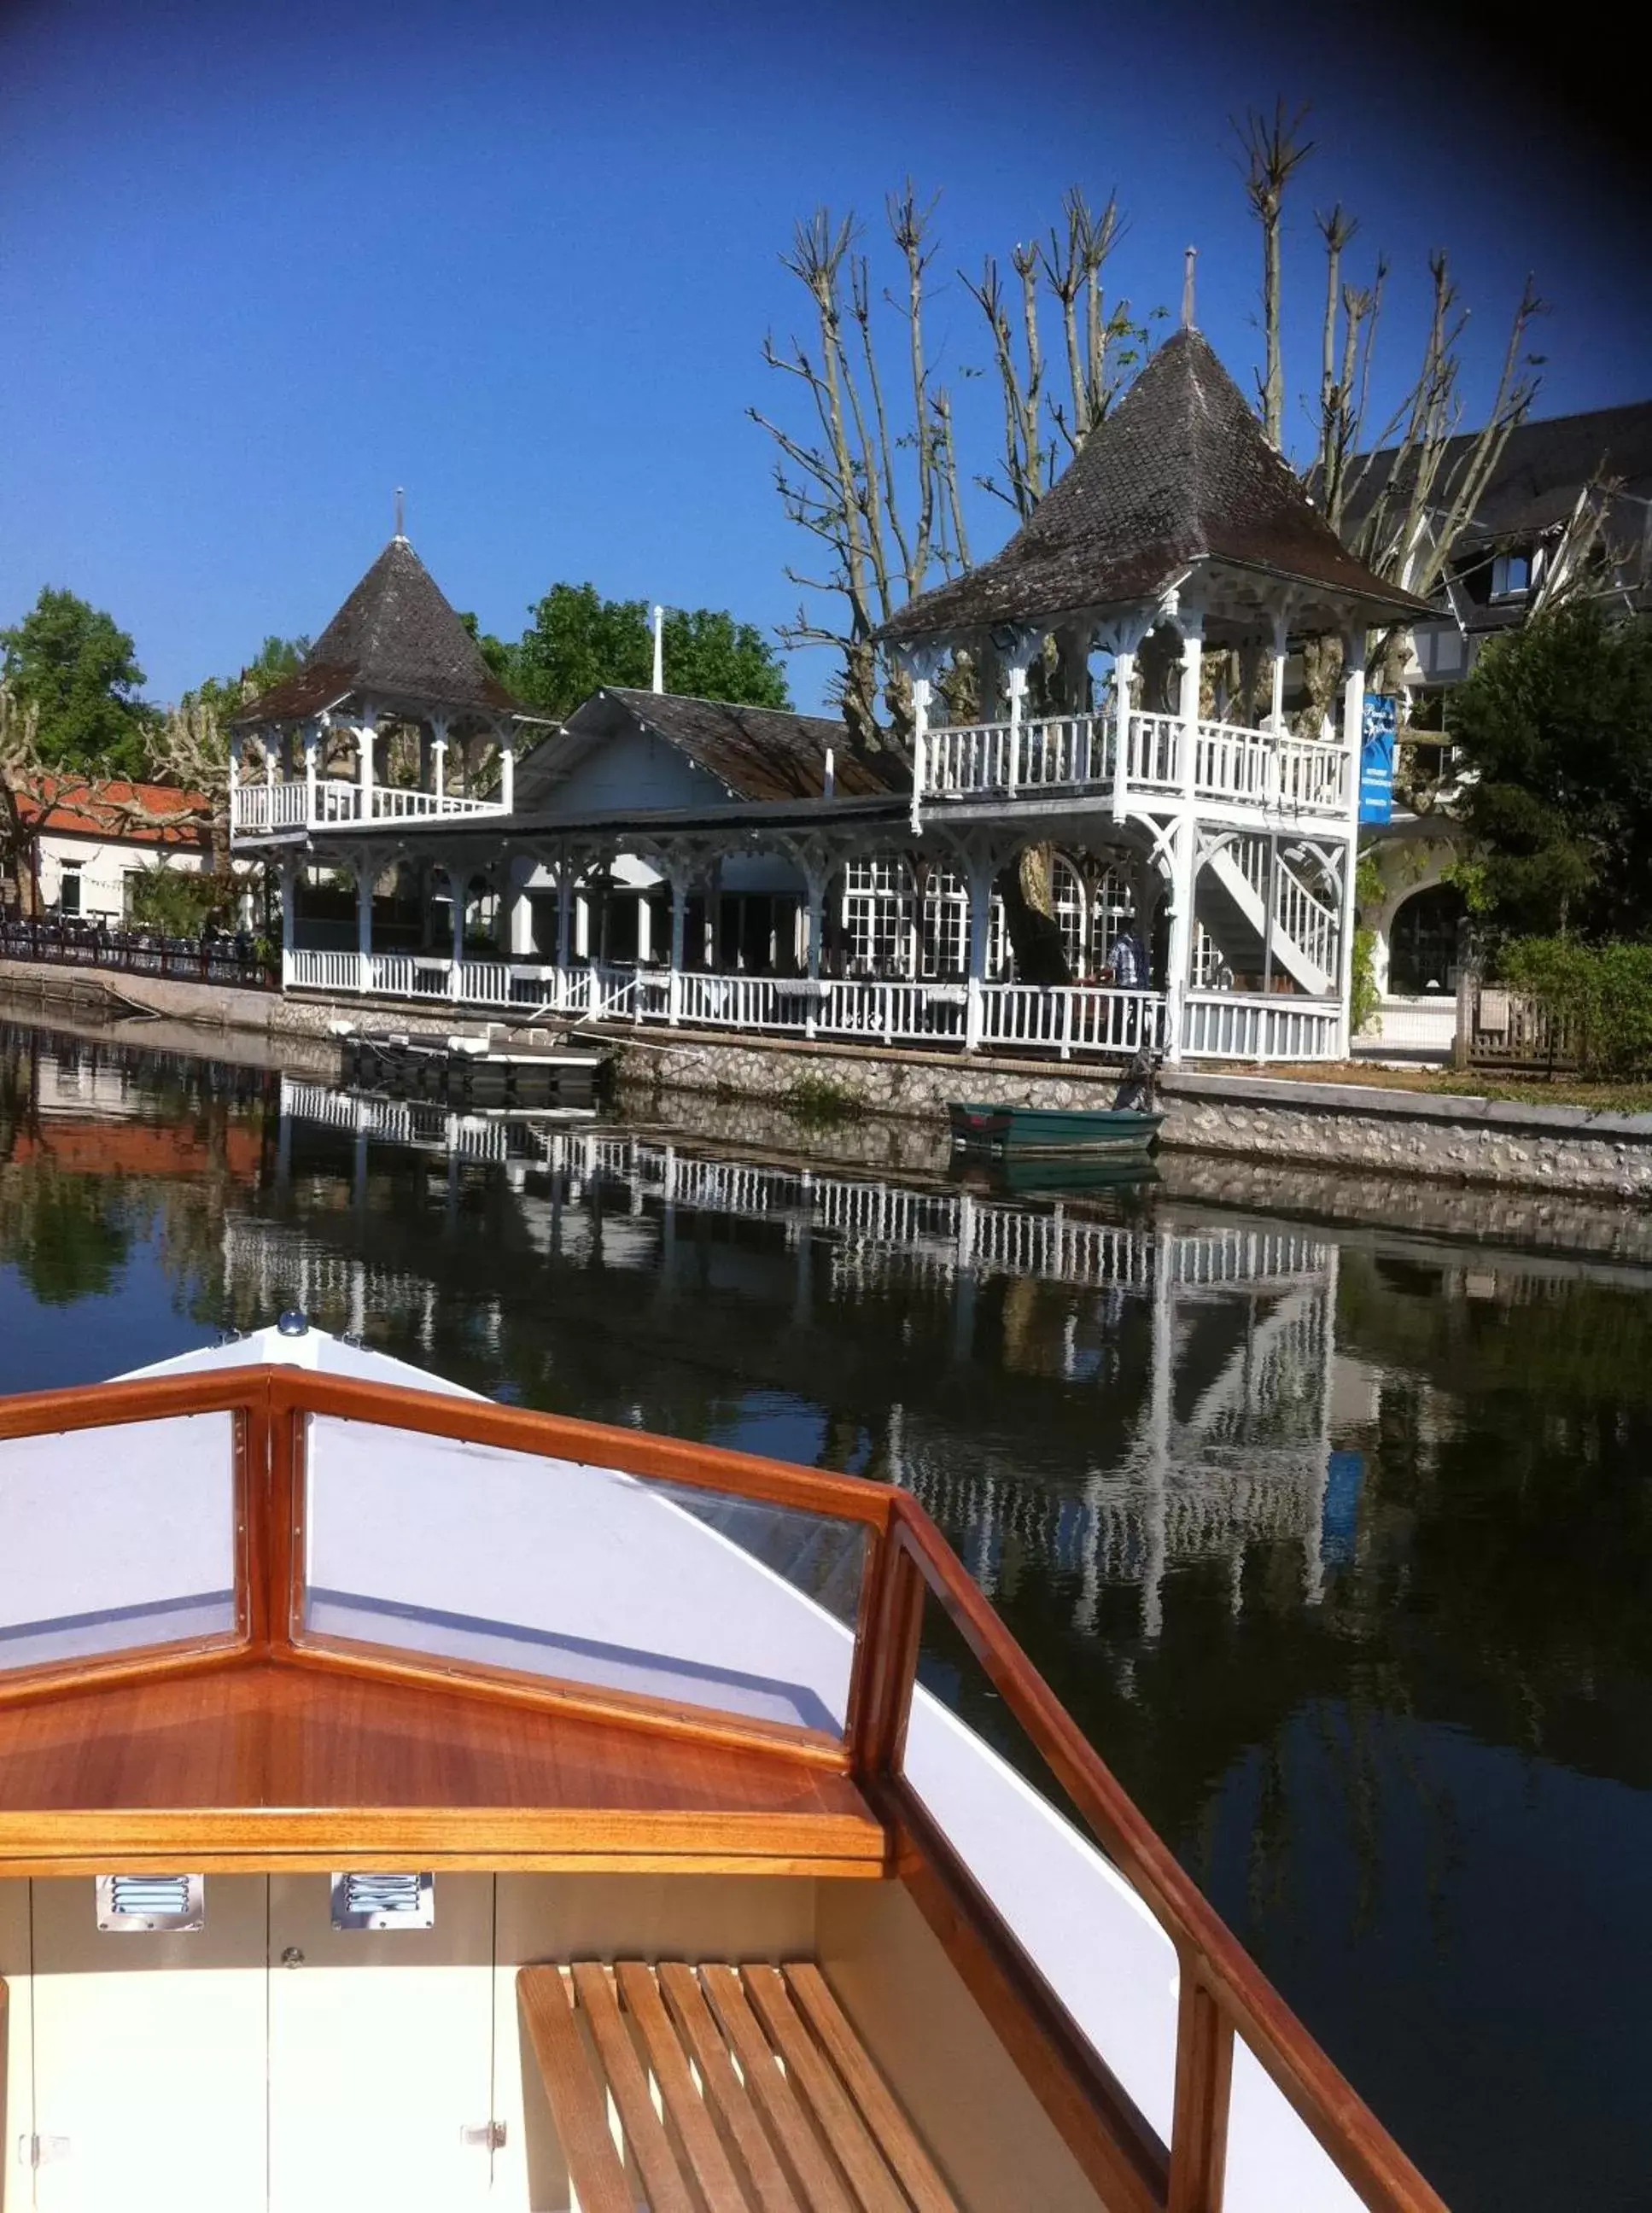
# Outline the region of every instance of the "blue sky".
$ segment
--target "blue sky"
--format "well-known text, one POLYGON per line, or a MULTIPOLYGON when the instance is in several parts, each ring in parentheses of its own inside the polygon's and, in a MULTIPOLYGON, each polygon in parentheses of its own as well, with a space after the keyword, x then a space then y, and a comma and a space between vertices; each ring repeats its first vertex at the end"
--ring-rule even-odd
MULTIPOLYGON (((796 604, 783 565, 805 556, 772 492, 767 444, 744 410, 794 404, 759 358, 763 333, 804 327, 806 302, 777 259, 796 220, 820 202, 879 221, 884 193, 907 174, 942 198, 932 344, 950 377, 984 361, 978 313, 952 272, 1049 225, 1068 184, 1118 192, 1130 225, 1113 277, 1139 309, 1178 301, 1183 246, 1199 246, 1198 321, 1237 375, 1251 376, 1258 257, 1230 149, 1228 116, 1247 105, 1311 101, 1320 151, 1301 179, 1288 249, 1294 296, 1293 422, 1300 435, 1318 338, 1313 209, 1340 197, 1394 263, 1383 367, 1395 372, 1414 352, 1429 245, 1449 246, 1472 320, 1467 401, 1483 405, 1527 269, 1548 298, 1545 413, 1648 397, 1652 334, 1640 216, 1524 85, 1463 112, 1459 72, 1436 36, 1405 34, 1399 64, 1346 43, 1332 10, 1145 10, 1100 4, 628 7, 239 3, 235 0, 0 0, 0 624, 15 619, 46 582, 82 591, 131 630, 155 698, 240 665, 267 631, 315 632, 390 533, 393 486, 407 486, 409 533, 453 600, 509 637, 552 580, 592 578, 606 593, 729 607, 768 627, 796 604)), ((959 399, 966 459, 985 465, 993 423, 984 384, 963 382, 959 399)), ((794 663, 799 703, 814 703, 830 667, 820 655, 794 663)), ((1005 534, 983 498, 973 515, 978 551, 1005 534)))

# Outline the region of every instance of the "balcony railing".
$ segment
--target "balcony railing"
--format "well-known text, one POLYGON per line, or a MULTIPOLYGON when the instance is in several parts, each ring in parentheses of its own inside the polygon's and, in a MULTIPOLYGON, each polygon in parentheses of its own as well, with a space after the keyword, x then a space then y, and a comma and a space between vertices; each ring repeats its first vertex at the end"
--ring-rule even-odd
MULTIPOLYGON (((569 1021, 753 1032, 878 1046, 930 1047, 1125 1061, 1144 1050, 1163 1053, 1171 1043, 1169 1002, 1163 993, 1071 985, 795 978, 589 964, 567 966, 484 960, 455 964, 435 955, 295 950, 283 956, 286 989, 436 1004, 569 1021)), ((1253 1062, 1331 1060, 1341 1051, 1337 1003, 1287 994, 1195 993, 1184 1006, 1181 1044, 1187 1056, 1253 1062)))
MULTIPOLYGON (((1125 795, 1159 802, 1175 796, 1276 814, 1346 818, 1351 802, 1348 753, 1338 742, 1303 739, 1213 722, 1196 725, 1189 764, 1187 726, 1177 716, 1139 712, 1129 717, 1125 795)), ((1111 718, 1071 715, 1043 720, 938 728, 926 733, 917 796, 920 801, 955 797, 1042 796, 1053 790, 1112 789, 1115 781, 1116 728, 1111 718)))
POLYGON ((246 782, 231 786, 231 825, 234 837, 253 839, 296 829, 439 819, 497 816, 507 812, 503 802, 375 783, 365 792, 357 781, 320 777, 312 783, 304 779, 246 782))

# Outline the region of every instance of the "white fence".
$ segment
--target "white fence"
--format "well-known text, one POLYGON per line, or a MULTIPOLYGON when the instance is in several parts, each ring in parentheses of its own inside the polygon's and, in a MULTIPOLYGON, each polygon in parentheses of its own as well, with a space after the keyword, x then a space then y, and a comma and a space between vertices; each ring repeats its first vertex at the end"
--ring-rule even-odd
MULTIPOLYGON (((1349 753, 1339 741, 1306 740, 1204 720, 1194 727, 1192 768, 1186 758, 1187 727, 1178 716, 1155 714, 1131 715, 1125 767, 1125 793, 1158 799, 1174 795, 1278 814, 1346 818, 1351 795, 1349 753)), ((917 796, 924 799, 1112 785, 1115 765, 1115 730, 1111 717, 1070 716, 1039 720, 931 729, 924 737, 917 796)))
POLYGON ((307 779, 258 780, 231 784, 231 833, 241 837, 256 837, 294 828, 399 822, 419 820, 497 816, 506 811, 502 802, 375 783, 365 790, 356 781, 317 777, 313 783, 307 779))
POLYGON ((1338 1003, 1283 994, 1255 995, 1219 992, 1190 993, 1184 1007, 1183 1049, 1186 1058, 1286 1063, 1336 1060, 1342 1056, 1341 1015, 1338 1003))
MULTIPOLYGON (((887 1045, 935 1046, 1129 1061, 1140 1051, 1167 1052, 1170 1043, 1170 1010, 1165 994, 1091 987, 795 978, 606 966, 447 960, 434 955, 290 950, 283 954, 284 989, 433 1003, 576 1021, 625 1021, 887 1045)), ((1341 1050, 1338 1003, 1293 996, 1193 992, 1185 1007, 1181 1045, 1186 1056, 1249 1061, 1332 1059, 1341 1050)))

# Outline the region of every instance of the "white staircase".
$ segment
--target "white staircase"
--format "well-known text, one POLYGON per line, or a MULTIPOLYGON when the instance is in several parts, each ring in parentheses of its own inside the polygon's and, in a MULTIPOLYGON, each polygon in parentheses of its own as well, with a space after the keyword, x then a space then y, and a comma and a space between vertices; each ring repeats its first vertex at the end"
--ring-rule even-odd
MULTIPOLYGON (((1262 970, 1268 933, 1269 840, 1242 837, 1222 846, 1204 864, 1197 896, 1202 920, 1232 967, 1251 972, 1262 970)), ((1299 873, 1302 850, 1282 846, 1273 870, 1271 958, 1275 969, 1290 977, 1303 991, 1317 997, 1334 993, 1338 911, 1299 873)))

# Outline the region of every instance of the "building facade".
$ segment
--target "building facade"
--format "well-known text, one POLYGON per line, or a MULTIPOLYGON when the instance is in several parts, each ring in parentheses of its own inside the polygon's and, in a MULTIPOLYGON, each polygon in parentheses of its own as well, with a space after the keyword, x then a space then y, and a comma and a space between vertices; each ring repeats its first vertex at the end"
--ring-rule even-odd
POLYGON ((1335 539, 1201 335, 1187 326, 1161 349, 1026 525, 995 559, 913 602, 879 641, 911 690, 911 737, 868 747, 828 719, 607 688, 545 735, 500 686, 405 539, 392 540, 294 676, 251 708, 237 729, 234 838, 281 874, 287 987, 497 1009, 963 1048, 1264 1061, 1337 1060, 1348 1053, 1361 716, 1368 632, 1429 612, 1360 565, 1335 539), (1342 662, 1326 735, 1294 735, 1283 712, 1287 659, 1328 637, 1342 662))

